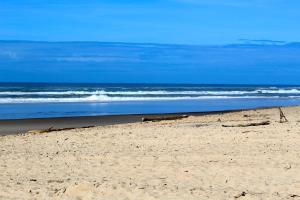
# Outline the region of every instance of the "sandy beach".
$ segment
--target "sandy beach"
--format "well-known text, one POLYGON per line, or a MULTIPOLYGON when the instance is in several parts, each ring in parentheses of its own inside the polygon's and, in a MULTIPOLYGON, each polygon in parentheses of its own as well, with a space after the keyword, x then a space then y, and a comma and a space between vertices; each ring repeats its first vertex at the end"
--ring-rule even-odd
POLYGON ((100 199, 107 200, 126 199, 130 200, 153 199, 171 200, 227 199, 300 199, 300 107, 287 107, 282 109, 288 120, 288 123, 279 123, 279 112, 277 108, 246 111, 198 116, 192 116, 178 120, 154 122, 140 122, 83 128, 45 133, 34 131, 25 134, 0 136, 0 199, 100 199), (270 124, 254 126, 247 125, 259 123, 269 121, 270 124), (243 127, 234 127, 238 125, 243 127))

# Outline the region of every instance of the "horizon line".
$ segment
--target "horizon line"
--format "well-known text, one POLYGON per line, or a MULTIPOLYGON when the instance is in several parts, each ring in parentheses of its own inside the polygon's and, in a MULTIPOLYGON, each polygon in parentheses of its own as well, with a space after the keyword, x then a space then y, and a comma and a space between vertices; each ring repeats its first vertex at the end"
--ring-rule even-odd
POLYGON ((118 83, 108 82, 23 82, 25 81, 17 82, 1 82, 0 80, 0 84, 103 84, 122 85, 201 85, 222 86, 226 85, 229 86, 295 86, 300 87, 300 85, 298 84, 262 84, 255 84, 237 83, 139 83, 141 82, 136 83, 132 83, 128 82, 129 83, 122 82, 118 83))
POLYGON ((144 45, 150 45, 181 46, 224 46, 237 45, 241 45, 268 46, 283 46, 293 44, 300 44, 300 41, 282 41, 278 40, 258 39, 239 39, 235 42, 233 43, 219 44, 194 44, 174 43, 169 43, 141 42, 130 42, 110 41, 82 40, 69 40, 71 41, 55 40, 52 41, 48 40, 20 40, 0 39, 0 42, 22 42, 43 43, 92 43, 113 44, 123 44, 144 45), (245 41, 243 42, 238 42, 240 41, 245 41))

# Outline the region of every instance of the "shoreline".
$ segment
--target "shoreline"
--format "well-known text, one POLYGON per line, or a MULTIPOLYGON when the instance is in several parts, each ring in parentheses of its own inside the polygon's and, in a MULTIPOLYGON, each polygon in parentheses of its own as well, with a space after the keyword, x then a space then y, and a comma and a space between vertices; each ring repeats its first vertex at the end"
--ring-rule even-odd
POLYGON ((44 130, 50 128, 62 129, 67 128, 72 128, 72 129, 97 126, 102 126, 120 124, 132 123, 141 122, 143 117, 155 117, 176 116, 180 115, 197 116, 215 115, 220 114, 233 113, 246 111, 259 110, 272 109, 280 107, 286 108, 293 107, 299 107, 294 105, 292 106, 280 106, 260 107, 248 109, 238 109, 226 110, 203 112, 190 112, 170 113, 148 114, 138 114, 116 115, 90 116, 59 117, 49 118, 36 118, 20 119, 16 119, 0 120, 0 136, 23 134, 29 131, 34 130, 44 130))

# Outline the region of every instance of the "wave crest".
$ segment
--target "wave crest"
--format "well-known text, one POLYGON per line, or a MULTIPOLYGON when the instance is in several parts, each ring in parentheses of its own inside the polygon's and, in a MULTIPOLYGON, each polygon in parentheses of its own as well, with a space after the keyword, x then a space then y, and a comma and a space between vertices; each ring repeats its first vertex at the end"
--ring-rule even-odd
MULTIPOLYGON (((114 102, 135 101, 167 101, 184 100, 188 100, 221 99, 245 99, 266 98, 279 98, 279 96, 202 96, 192 97, 188 96, 182 97, 112 97, 105 95, 92 95, 87 97, 65 98, 0 98, 0 104, 6 104, 27 103, 53 103, 84 102, 91 102, 89 103, 98 102, 104 102, 102 103, 109 102, 114 102)), ((292 96, 288 98, 300 98, 296 96, 292 96)))
POLYGON ((89 91, 36 91, 38 92, 32 91, 28 92, 14 91, 8 91, 0 92, 0 96, 6 95, 13 96, 18 96, 41 95, 235 95, 258 94, 300 94, 300 89, 256 89, 258 90, 249 91, 245 90, 225 91, 191 91, 193 90, 187 91, 168 91, 164 90, 146 91, 141 90, 139 91, 107 91, 103 90, 89 91))

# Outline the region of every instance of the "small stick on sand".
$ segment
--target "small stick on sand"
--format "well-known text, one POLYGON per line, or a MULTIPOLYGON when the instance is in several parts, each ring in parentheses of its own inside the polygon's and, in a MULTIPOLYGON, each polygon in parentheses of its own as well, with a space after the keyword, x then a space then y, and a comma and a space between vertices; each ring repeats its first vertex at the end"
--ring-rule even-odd
POLYGON ((156 122, 166 120, 174 120, 186 118, 189 116, 186 115, 182 115, 178 116, 172 116, 156 117, 148 117, 142 118, 142 122, 153 121, 151 122, 156 122))
POLYGON ((282 107, 279 107, 280 117, 280 123, 283 123, 288 122, 288 121, 283 112, 281 108, 282 107))
POLYGON ((79 128, 91 128, 96 126, 85 126, 83 127, 78 127, 62 128, 58 128, 50 127, 46 129, 42 130, 32 130, 28 131, 28 133, 39 134, 43 133, 47 133, 57 131, 62 131, 71 130, 79 128))
POLYGON ((270 123, 270 121, 265 121, 261 122, 258 122, 254 123, 256 122, 252 123, 243 124, 229 125, 221 125, 224 127, 245 127, 256 126, 269 125, 270 123))

